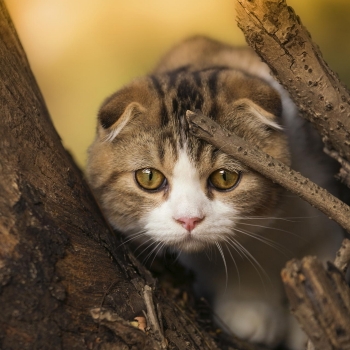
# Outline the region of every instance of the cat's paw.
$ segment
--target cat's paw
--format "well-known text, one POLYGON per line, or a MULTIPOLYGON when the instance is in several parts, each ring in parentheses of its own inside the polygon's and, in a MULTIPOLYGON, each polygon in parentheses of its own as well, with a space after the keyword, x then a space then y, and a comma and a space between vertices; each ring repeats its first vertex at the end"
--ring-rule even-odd
POLYGON ((283 341, 286 333, 286 318, 283 309, 277 306, 273 307, 262 301, 245 301, 241 302, 231 302, 223 303, 216 308, 216 312, 226 326, 228 326, 232 332, 240 338, 252 342, 266 345, 270 347, 275 347, 283 341))
POLYGON ((289 314, 288 321, 289 319, 288 330, 286 336, 285 342, 284 342, 286 347, 291 350, 297 350, 304 349, 306 348, 307 338, 306 334, 304 332, 300 327, 294 316, 290 315, 289 314))

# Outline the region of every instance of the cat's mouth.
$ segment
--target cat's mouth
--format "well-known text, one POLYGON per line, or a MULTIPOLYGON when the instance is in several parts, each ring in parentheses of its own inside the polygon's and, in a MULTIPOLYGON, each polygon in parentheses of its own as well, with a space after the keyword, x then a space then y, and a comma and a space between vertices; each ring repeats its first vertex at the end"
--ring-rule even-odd
POLYGON ((201 236, 188 232, 182 235, 167 235, 160 238, 159 235, 156 235, 149 232, 141 233, 133 233, 129 235, 130 237, 126 239, 127 243, 128 241, 135 247, 139 247, 138 249, 145 251, 148 250, 160 251, 164 248, 168 248, 189 253, 194 252, 198 252, 204 250, 214 243, 207 239, 206 239, 201 236))
POLYGON ((165 242, 167 246, 174 248, 178 250, 190 253, 193 252, 198 252, 203 250, 208 247, 211 243, 203 240, 190 233, 180 239, 168 240, 170 241, 165 242))

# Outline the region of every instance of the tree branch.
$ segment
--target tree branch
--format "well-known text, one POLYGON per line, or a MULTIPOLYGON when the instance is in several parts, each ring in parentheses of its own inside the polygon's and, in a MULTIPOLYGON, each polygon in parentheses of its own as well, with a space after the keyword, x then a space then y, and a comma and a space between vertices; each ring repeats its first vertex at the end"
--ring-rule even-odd
MULTIPOLYGON (((245 36, 247 41, 268 65, 276 79, 282 84, 289 93, 301 112, 303 117, 311 122, 331 147, 330 152, 334 149, 337 153, 337 160, 342 159, 341 165, 346 164, 350 161, 350 96, 348 91, 338 78, 325 62, 319 49, 312 41, 310 35, 292 8, 287 5, 285 0, 237 0, 237 22, 245 36)), ((346 171, 341 171, 339 175, 350 188, 350 179, 346 171)))
POLYGON ((192 134, 210 143, 224 152, 234 157, 252 169, 284 187, 317 208, 348 231, 350 233, 350 207, 332 195, 327 191, 309 180, 287 166, 259 149, 235 134, 225 130, 218 124, 198 111, 194 112, 187 110, 186 115, 189 125, 189 129, 192 134))

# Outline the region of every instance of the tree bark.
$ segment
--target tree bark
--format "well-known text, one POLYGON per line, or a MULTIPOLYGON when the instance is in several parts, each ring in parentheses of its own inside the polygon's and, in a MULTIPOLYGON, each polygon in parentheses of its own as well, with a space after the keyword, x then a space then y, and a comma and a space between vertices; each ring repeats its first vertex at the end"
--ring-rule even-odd
POLYGON ((327 153, 337 160, 342 167, 339 174, 342 180, 350 187, 350 97, 349 92, 323 59, 319 48, 312 41, 310 35, 292 8, 288 6, 285 0, 237 0, 237 22, 245 36, 247 41, 268 65, 276 79, 283 85, 299 108, 301 115, 312 123, 322 136, 328 149, 327 153))
POLYGON ((346 350, 350 349, 350 332, 349 328, 350 320, 350 290, 342 274, 334 265, 329 263, 327 272, 320 262, 314 257, 305 257, 300 261, 295 259, 288 262, 285 268, 282 272, 282 277, 292 312, 296 317, 309 337, 316 350, 346 350))
MULTIPOLYGON (((186 314, 178 305, 178 300, 160 291, 151 275, 129 252, 125 245, 120 246, 120 236, 111 232, 79 170, 63 147, 50 119, 47 109, 3 1, 0 2, 0 216, 0 349, 7 349, 218 349, 214 336, 203 329, 197 313, 188 305, 186 314), (147 333, 133 326, 139 323, 134 320, 135 315, 147 320, 147 333)), ((232 337, 224 343, 234 349, 260 349, 232 337)))

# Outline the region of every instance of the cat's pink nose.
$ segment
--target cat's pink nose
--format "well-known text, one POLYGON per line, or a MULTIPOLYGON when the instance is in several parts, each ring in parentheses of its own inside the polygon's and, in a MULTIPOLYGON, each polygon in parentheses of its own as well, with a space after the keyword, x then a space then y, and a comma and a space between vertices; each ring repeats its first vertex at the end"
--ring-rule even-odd
POLYGON ((175 220, 180 223, 187 231, 191 231, 195 228, 197 224, 203 220, 203 218, 195 217, 182 217, 175 220))

